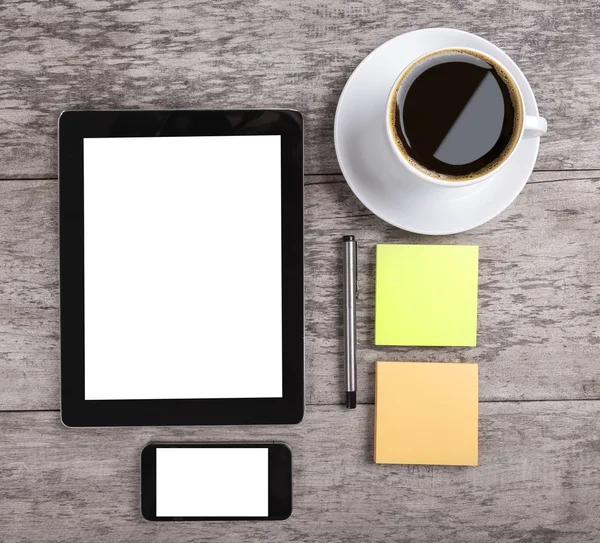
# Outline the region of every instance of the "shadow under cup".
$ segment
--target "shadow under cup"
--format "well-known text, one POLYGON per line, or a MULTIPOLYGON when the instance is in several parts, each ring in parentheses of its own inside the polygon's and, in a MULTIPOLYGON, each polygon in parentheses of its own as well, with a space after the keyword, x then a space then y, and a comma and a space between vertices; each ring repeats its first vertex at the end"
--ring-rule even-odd
POLYGON ((523 134, 524 124, 523 100, 516 82, 502 65, 485 54, 465 48, 453 48, 435 51, 417 59, 402 72, 393 86, 388 100, 386 122, 388 135, 400 160, 421 177, 437 184, 459 186, 469 185, 487 178, 502 166, 512 154, 523 134))

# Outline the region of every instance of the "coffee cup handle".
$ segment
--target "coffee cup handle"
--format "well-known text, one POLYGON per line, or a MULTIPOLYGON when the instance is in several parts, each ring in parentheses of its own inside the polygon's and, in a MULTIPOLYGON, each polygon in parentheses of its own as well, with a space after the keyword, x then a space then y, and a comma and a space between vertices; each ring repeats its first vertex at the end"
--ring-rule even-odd
POLYGON ((547 122, 545 118, 538 116, 525 116, 524 123, 524 127, 523 138, 529 138, 538 137, 544 135, 547 131, 547 122))

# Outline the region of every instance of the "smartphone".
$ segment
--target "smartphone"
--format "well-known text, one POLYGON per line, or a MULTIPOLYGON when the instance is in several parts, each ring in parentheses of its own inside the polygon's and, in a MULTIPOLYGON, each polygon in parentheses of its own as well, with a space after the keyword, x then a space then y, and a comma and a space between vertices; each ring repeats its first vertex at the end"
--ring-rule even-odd
POLYGON ((143 449, 141 457, 141 505, 144 518, 151 521, 218 520, 284 520, 292 514, 292 457, 290 448, 286 444, 277 442, 257 443, 211 443, 198 444, 149 444, 143 449))

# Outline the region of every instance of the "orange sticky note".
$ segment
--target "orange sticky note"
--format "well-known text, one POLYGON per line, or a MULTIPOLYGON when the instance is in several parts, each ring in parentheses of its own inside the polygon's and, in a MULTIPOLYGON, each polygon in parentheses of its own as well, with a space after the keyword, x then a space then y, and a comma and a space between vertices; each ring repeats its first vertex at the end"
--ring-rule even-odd
POLYGON ((383 362, 376 362, 375 435, 375 462, 389 464, 478 465, 478 365, 469 363, 439 363, 383 362))

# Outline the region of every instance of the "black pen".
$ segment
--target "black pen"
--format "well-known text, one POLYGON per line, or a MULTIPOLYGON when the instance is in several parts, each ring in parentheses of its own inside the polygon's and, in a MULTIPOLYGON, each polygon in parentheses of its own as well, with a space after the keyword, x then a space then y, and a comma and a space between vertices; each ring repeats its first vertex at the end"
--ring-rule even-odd
POLYGON ((344 329, 344 357, 345 369, 346 403, 346 408, 356 408, 357 373, 356 362, 356 300, 358 292, 357 277, 357 244, 354 236, 348 235, 342 237, 343 253, 344 329))

